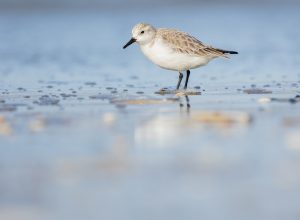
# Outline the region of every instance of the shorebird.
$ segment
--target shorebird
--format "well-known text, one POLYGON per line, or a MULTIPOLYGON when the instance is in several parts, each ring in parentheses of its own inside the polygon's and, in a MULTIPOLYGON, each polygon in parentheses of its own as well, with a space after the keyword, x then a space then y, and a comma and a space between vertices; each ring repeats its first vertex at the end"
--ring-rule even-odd
POLYGON ((184 88, 185 90, 187 88, 190 74, 190 70, 203 66, 209 63, 212 59, 220 57, 229 58, 226 54, 239 54, 235 51, 225 50, 212 47, 204 44, 200 41, 187 33, 175 29, 163 28, 156 28, 150 24, 142 23, 138 23, 132 30, 132 38, 122 47, 124 49, 135 42, 139 44, 142 51, 147 58, 148 58, 154 63, 162 68, 179 72, 178 82, 176 87, 177 91, 180 87, 183 76, 182 72, 186 72, 186 78, 184 88))

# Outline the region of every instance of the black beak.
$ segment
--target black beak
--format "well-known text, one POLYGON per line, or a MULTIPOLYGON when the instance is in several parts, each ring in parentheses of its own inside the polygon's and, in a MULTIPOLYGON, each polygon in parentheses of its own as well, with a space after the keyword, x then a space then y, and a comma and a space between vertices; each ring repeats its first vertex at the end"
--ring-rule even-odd
POLYGON ((136 42, 136 39, 132 38, 131 38, 128 43, 127 43, 123 46, 123 50, 124 49, 135 42, 136 42))

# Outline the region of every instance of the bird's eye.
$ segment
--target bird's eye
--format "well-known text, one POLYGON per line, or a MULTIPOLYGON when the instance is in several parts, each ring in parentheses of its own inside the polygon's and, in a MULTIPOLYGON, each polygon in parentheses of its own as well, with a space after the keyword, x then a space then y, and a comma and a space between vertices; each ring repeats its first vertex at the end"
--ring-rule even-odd
POLYGON ((144 34, 144 31, 139 32, 142 34, 144 34))

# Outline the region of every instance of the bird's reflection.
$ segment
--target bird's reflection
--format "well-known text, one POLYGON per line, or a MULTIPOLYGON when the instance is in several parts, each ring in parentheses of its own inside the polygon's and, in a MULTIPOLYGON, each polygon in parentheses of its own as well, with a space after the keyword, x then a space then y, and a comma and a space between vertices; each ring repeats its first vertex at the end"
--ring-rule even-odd
POLYGON ((173 109, 168 112, 163 112, 159 113, 153 117, 146 121, 142 123, 135 129, 135 133, 134 137, 135 139, 135 143, 139 146, 148 147, 146 146, 153 147, 153 146, 160 147, 173 147, 178 140, 177 137, 180 137, 184 129, 183 128, 186 124, 186 120, 182 120, 185 118, 188 118, 190 113, 191 106, 189 97, 186 95, 181 96, 176 96, 176 100, 178 100, 179 104, 179 112, 173 109))
POLYGON ((185 95, 181 97, 180 96, 179 103, 180 111, 184 111, 184 109, 186 113, 189 114, 190 112, 191 107, 190 100, 188 96, 189 95, 185 95))

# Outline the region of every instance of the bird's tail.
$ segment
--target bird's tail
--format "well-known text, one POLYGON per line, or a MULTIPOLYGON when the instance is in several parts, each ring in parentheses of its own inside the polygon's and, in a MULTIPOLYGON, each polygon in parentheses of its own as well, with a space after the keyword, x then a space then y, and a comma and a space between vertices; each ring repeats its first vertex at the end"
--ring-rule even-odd
POLYGON ((237 53, 239 52, 226 50, 218 49, 216 49, 224 54, 239 54, 237 53))

